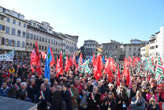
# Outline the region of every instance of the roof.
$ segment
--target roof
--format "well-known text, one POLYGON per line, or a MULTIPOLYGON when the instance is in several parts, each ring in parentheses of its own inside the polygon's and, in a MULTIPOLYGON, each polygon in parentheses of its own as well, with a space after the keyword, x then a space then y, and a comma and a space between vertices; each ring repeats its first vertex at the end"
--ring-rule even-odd
POLYGON ((31 29, 33 29, 47 34, 53 37, 57 37, 57 38, 62 40, 63 39, 56 34, 52 34, 45 31, 37 28, 33 26, 29 25, 27 25, 27 29, 33 28, 31 29))

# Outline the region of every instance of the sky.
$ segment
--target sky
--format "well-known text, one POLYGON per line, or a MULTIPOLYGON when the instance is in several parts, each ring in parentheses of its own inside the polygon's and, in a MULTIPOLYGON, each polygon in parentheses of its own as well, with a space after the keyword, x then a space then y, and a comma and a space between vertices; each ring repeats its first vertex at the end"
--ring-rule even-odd
POLYGON ((95 40, 101 43, 106 43, 111 41, 109 40, 114 40, 118 41, 122 43, 129 43, 131 39, 137 38, 143 40, 148 40, 151 35, 159 31, 161 26, 164 26, 164 0, 0 0, 0 6, 10 9, 14 10, 24 15, 26 19, 30 20, 31 19, 36 20, 40 22, 45 21, 49 22, 54 28, 54 31, 59 32, 66 33, 64 34, 78 35, 79 37, 78 43, 78 47, 82 46, 85 40, 95 40))

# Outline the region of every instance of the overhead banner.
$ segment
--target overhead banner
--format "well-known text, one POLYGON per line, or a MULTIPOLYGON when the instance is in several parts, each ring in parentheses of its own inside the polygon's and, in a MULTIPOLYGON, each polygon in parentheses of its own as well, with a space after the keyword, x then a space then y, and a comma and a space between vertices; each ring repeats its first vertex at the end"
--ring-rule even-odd
POLYGON ((11 51, 5 54, 0 54, 0 61, 13 61, 14 55, 14 51, 11 51))

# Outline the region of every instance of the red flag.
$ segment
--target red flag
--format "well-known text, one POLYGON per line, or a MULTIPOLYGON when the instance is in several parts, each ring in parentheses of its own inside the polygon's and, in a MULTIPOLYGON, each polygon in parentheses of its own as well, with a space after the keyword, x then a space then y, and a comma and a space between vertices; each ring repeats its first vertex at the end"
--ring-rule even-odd
POLYGON ((118 64, 117 71, 117 86, 121 85, 120 84, 120 73, 119 66, 118 64))
POLYGON ((53 65, 54 67, 55 61, 53 54, 51 47, 50 49, 52 58, 52 62, 51 60, 50 64, 51 68, 53 65))
POLYGON ((68 56, 66 56, 65 68, 65 72, 68 72, 70 67, 70 64, 68 56))
POLYGON ((81 52, 80 54, 79 60, 80 62, 78 63, 83 64, 83 57, 81 52))
POLYGON ((58 59, 58 57, 57 57, 56 70, 56 76, 58 77, 60 73, 60 63, 58 59))
POLYGON ((71 56, 69 58, 70 68, 73 64, 73 60, 71 56))
POLYGON ((61 51, 59 59, 57 58, 56 71, 56 75, 58 78, 58 76, 63 74, 63 64, 62 53, 61 51))
POLYGON ((110 58, 108 58, 105 64, 104 73, 108 73, 110 69, 109 66, 110 58))
POLYGON ((108 81, 111 82, 112 82, 114 77, 112 71, 110 70, 108 74, 108 81))
POLYGON ((109 66, 111 67, 111 71, 112 69, 115 73, 116 70, 116 67, 115 62, 113 58, 110 58, 110 62, 109 60, 110 64, 109 66))
POLYGON ((41 70, 40 57, 39 50, 37 42, 35 42, 35 46, 31 54, 31 59, 30 64, 31 62, 31 67, 32 71, 36 71, 34 72, 38 73, 38 75, 41 75, 41 70))
POLYGON ((46 53, 42 51, 41 54, 42 57, 45 61, 46 57, 46 53))
POLYGON ((73 58, 73 64, 76 65, 76 57, 74 53, 73 58))
POLYGON ((60 52, 60 66, 62 69, 62 73, 63 71, 63 61, 62 52, 60 52))
POLYGON ((126 85, 129 86, 130 80, 130 73, 128 68, 127 70, 126 81, 126 85))
POLYGON ((73 63, 75 67, 75 71, 77 72, 78 68, 78 64, 76 62, 76 57, 74 53, 73 58, 73 63))
POLYGON ((96 80, 99 80, 102 75, 102 66, 101 55, 98 55, 96 59, 97 59, 96 62, 94 69, 94 76, 96 80))
POLYGON ((31 52, 31 61, 30 59, 31 71, 34 72, 35 72, 35 70, 33 66, 36 65, 36 54, 34 50, 31 52))
POLYGON ((98 58, 97 56, 94 62, 95 62, 93 65, 93 70, 94 76, 96 74, 97 70, 97 64, 98 58))

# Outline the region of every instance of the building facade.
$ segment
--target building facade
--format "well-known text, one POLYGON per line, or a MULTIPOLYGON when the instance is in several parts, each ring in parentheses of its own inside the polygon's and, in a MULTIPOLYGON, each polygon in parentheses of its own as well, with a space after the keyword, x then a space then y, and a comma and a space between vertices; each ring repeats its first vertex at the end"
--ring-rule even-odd
POLYGON ((93 40, 85 40, 84 43, 83 47, 84 45, 84 56, 87 57, 92 56, 92 55, 97 53, 97 47, 99 47, 99 43, 97 41, 93 40))
POLYGON ((74 54, 75 52, 76 50, 77 52, 78 47, 77 49, 78 36, 68 35, 69 34, 58 33, 58 35, 60 38, 64 38, 63 39, 62 45, 63 43, 62 47, 62 51, 68 55, 69 55, 69 56, 74 54))
POLYGON ((141 50, 142 58, 143 59, 150 57, 155 57, 153 58, 157 57, 158 53, 160 55, 163 60, 164 58, 164 27, 160 27, 160 31, 158 32, 157 32, 150 37, 148 44, 144 46, 141 50))
POLYGON ((77 49, 78 36, 76 36, 65 34, 60 33, 53 31, 53 29, 48 22, 40 22, 33 20, 26 20, 23 15, 12 10, 10 10, 0 6, 0 53, 4 53, 10 50, 15 50, 16 55, 29 55, 32 50, 34 46, 36 41, 38 42, 39 50, 42 51, 47 52, 48 46, 50 46, 51 47, 54 54, 55 55, 59 55, 59 54, 61 51, 69 55, 73 55, 73 54, 77 49))
POLYGON ((59 54, 61 49, 62 49, 62 47, 63 39, 58 36, 57 34, 53 33, 53 31, 48 28, 50 27, 52 29, 50 26, 46 26, 46 28, 44 28, 44 24, 40 23, 36 21, 29 21, 29 23, 27 27, 26 42, 26 50, 27 52, 31 52, 34 47, 36 41, 38 42, 38 46, 40 51, 42 51, 46 52, 48 48, 48 46, 51 47, 54 54, 59 54))
POLYGON ((25 51, 26 37, 27 24, 28 24, 26 20, 25 21, 24 16, 19 13, 16 12, 11 10, 5 9, 7 8, 0 7, 0 48, 2 53, 7 52, 9 50, 15 50, 16 52, 16 54, 21 54, 25 51))
POLYGON ((119 42, 111 40, 112 41, 108 43, 104 43, 102 44, 103 46, 103 55, 107 57, 112 57, 116 60, 120 58, 121 52, 121 46, 120 48, 121 44, 119 42))
POLYGON ((145 46, 147 42, 145 41, 143 41, 135 39, 133 40, 131 40, 129 44, 123 44, 123 51, 125 55, 126 58, 130 56, 133 57, 131 56, 141 57, 141 51, 140 53, 141 48, 145 46))

